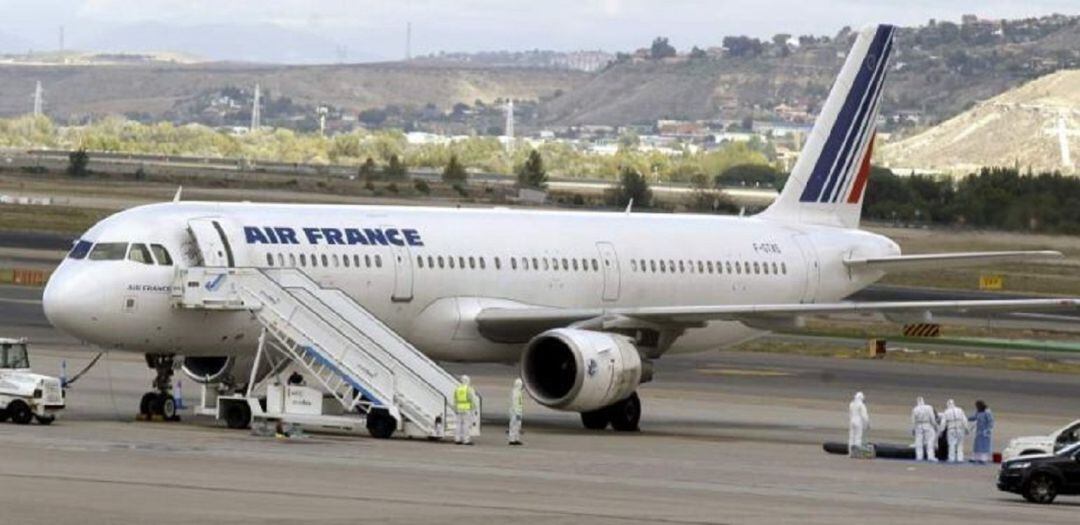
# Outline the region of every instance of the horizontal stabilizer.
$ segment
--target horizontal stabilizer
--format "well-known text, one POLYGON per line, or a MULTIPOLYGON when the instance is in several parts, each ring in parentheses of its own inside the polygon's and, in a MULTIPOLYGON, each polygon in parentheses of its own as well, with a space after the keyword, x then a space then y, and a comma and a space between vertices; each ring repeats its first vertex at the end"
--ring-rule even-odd
POLYGON ((854 259, 848 259, 843 262, 849 268, 855 270, 878 270, 890 272, 977 266, 998 263, 1027 262, 1040 260, 1059 259, 1063 257, 1062 252, 1046 250, 1047 251, 1010 251, 904 255, 900 256, 854 259))

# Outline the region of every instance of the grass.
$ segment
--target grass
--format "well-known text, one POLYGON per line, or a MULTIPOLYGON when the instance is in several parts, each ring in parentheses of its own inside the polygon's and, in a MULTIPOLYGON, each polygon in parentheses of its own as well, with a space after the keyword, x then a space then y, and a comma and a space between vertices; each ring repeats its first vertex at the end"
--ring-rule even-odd
MULTIPOLYGON (((1045 372, 1067 374, 1080 374, 1080 364, 1051 358, 997 355, 978 352, 942 352, 931 350, 922 351, 912 350, 903 351, 892 348, 882 360, 903 363, 955 366, 972 366, 981 368, 1005 370, 1045 372)), ((843 359, 871 359, 866 349, 850 347, 822 342, 800 342, 796 343, 771 340, 766 338, 745 343, 731 349, 740 352, 754 352, 836 358, 843 359)))
POLYGON ((60 206, 0 204, 0 230, 9 231, 20 231, 47 232, 67 234, 80 234, 111 213, 107 210, 60 206))

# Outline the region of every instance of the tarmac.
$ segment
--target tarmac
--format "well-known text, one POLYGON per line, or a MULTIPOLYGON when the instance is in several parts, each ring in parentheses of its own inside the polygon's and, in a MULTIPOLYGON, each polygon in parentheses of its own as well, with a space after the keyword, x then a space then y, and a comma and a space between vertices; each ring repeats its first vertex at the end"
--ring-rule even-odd
MULTIPOLYGON (((185 412, 179 423, 135 422, 133 413, 152 376, 139 355, 110 353, 68 391, 68 408, 52 426, 0 424, 0 522, 24 524, 231 523, 737 523, 1075 523, 1080 498, 1061 497, 1053 506, 1036 506, 994 488, 997 466, 928 464, 890 460, 854 460, 822 452, 822 441, 846 441, 846 405, 855 390, 865 391, 872 421, 871 440, 909 442, 909 410, 919 394, 940 409, 949 396, 970 412, 975 399, 985 399, 997 416, 994 446, 1000 450, 1009 437, 1049 432, 1080 416, 1080 383, 1075 376, 898 363, 885 360, 845 359, 733 352, 664 357, 657 363, 656 379, 639 390, 644 406, 642 429, 636 433, 584 431, 576 414, 553 411, 527 402, 523 448, 505 446, 507 396, 516 369, 501 365, 448 366, 454 373, 469 372, 484 398, 483 434, 472 447, 408 439, 377 440, 363 436, 309 433, 302 439, 280 440, 227 429, 221 423, 185 412)), ((71 376, 99 352, 51 329, 40 312, 40 289, 0 286, 0 336, 30 336, 34 370, 58 376, 63 359, 71 376)), ((198 388, 180 376, 186 405, 198 400, 198 388)))

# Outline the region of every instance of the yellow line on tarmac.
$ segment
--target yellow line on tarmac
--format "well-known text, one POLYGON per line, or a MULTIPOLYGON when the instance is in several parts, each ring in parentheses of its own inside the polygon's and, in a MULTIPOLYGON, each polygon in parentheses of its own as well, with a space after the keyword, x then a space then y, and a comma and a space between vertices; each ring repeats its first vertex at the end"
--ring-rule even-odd
POLYGON ((769 377, 782 377, 794 375, 793 373, 776 370, 748 369, 731 369, 709 368, 698 369, 698 372, 708 375, 731 376, 769 377))

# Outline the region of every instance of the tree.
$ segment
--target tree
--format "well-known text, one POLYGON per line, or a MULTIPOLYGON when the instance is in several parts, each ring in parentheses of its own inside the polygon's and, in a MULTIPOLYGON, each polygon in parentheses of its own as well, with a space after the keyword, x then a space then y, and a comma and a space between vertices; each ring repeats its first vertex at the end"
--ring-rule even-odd
POLYGON ((467 172, 464 166, 460 163, 456 154, 452 154, 442 173, 442 178, 443 182, 453 185, 455 184, 464 183, 467 179, 467 172))
POLYGON ((651 59, 661 59, 675 56, 677 52, 675 48, 669 44, 668 38, 664 37, 658 37, 651 43, 650 54, 651 59))
POLYGON ((388 163, 383 172, 386 178, 392 180, 397 180, 407 178, 407 169, 403 162, 402 163, 397 154, 392 154, 389 159, 388 163))
POLYGON ((375 163, 372 157, 369 156, 361 166, 358 171, 358 175, 365 180, 370 180, 376 177, 377 171, 375 163))
POLYGON ((691 59, 701 59, 706 58, 707 54, 706 54, 705 50, 695 46, 691 50, 689 55, 691 59))
POLYGON ((518 170, 517 175, 519 187, 537 189, 541 190, 546 189, 548 178, 543 164, 543 160, 540 154, 537 150, 531 150, 526 161, 518 170))
POLYGON ((75 177, 83 177, 89 174, 88 166, 89 160, 89 156, 84 148, 69 153, 69 164, 67 168, 68 175, 75 177))
POLYGON ((651 191, 644 176, 635 169, 629 166, 625 166, 620 169, 619 187, 618 185, 616 205, 623 207, 628 205, 632 199, 634 204, 640 207, 649 207, 651 200, 651 191))

